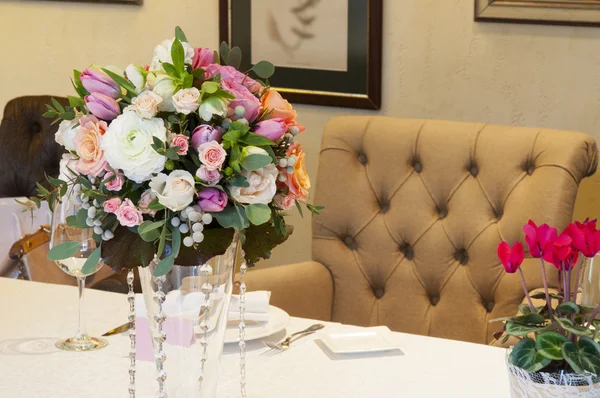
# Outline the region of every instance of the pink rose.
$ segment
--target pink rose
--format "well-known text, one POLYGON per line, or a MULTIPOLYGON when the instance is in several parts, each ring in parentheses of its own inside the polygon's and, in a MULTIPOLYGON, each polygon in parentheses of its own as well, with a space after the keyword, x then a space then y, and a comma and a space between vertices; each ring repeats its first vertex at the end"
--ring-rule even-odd
POLYGON ((195 48, 194 50, 195 52, 192 61, 192 69, 204 68, 213 63, 214 59, 214 54, 212 50, 207 48, 195 48))
POLYGON ((82 174, 96 177, 105 171, 106 162, 104 158, 104 152, 101 148, 102 137, 108 128, 106 121, 100 121, 95 117, 91 115, 86 115, 79 120, 80 126, 75 135, 73 141, 75 145, 75 150, 80 158, 77 164, 77 171, 82 174))
POLYGON ((198 156, 201 163, 211 170, 220 170, 226 158, 227 154, 222 145, 215 141, 211 141, 206 143, 199 145, 198 150, 198 156))
POLYGON ((107 180, 108 180, 115 175, 111 170, 107 171, 103 178, 106 189, 110 191, 119 191, 122 189, 124 182, 124 178, 123 174, 117 171, 115 176, 112 180, 107 182, 107 180))
POLYGON ((177 153, 179 155, 186 155, 188 151, 189 143, 189 137, 183 134, 177 134, 173 136, 171 143, 171 147, 175 147, 176 146, 180 148, 177 153))
POLYGON ((220 130, 209 125, 199 125, 193 130, 191 137, 191 143, 193 148, 197 150, 198 147, 202 144, 211 141, 221 142, 222 134, 220 130))
POLYGON ((275 118, 273 119, 263 120, 255 125, 254 132, 255 133, 264 137, 272 141, 276 141, 284 135, 287 130, 287 126, 285 121, 281 118, 275 118))
POLYGON ((140 200, 138 202, 138 207, 141 213, 143 214, 147 214, 153 217, 156 213, 158 211, 150 209, 149 210, 149 206, 156 197, 156 195, 150 188, 142 193, 140 200))
POLYGON ((243 117, 250 122, 254 121, 258 117, 261 107, 260 100, 255 95, 251 93, 247 87, 232 80, 221 80, 221 87, 226 91, 235 96, 235 99, 231 100, 228 107, 228 117, 234 120, 238 119, 235 115, 235 108, 239 106, 244 107, 245 111, 243 117))
POLYGON ((130 199, 125 199, 121 204, 115 213, 120 224, 127 227, 133 227, 139 225, 143 222, 142 214, 132 202, 130 199))
POLYGON ((117 197, 113 197, 103 202, 103 208, 106 213, 115 213, 118 209, 122 202, 121 198, 117 197))
POLYGON ((203 165, 196 171, 196 176, 201 180, 206 183, 210 185, 215 185, 222 178, 222 174, 217 170, 212 170, 203 165))
POLYGON ((211 64, 206 67, 205 79, 209 79, 213 78, 218 74, 221 78, 221 82, 236 83, 245 87, 252 93, 257 93, 262 88, 261 84, 231 66, 224 66, 217 64, 211 64))
POLYGON ((285 195, 278 194, 274 196, 274 203, 278 206, 284 210, 288 210, 294 206, 296 198, 293 194, 285 195))
POLYGON ((200 190, 198 196, 199 200, 198 203, 202 211, 209 212, 220 212, 224 209, 227 204, 228 197, 226 193, 216 188, 205 188, 200 190))

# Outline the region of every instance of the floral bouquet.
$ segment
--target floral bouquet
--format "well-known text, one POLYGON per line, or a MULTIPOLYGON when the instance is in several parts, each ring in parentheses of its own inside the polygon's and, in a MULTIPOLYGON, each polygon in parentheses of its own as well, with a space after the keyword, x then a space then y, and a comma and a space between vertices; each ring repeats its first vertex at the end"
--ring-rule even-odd
MULTIPOLYGON (((268 79, 274 72, 274 66, 266 61, 259 62, 246 72, 239 71, 241 50, 223 43, 219 53, 189 45, 182 30, 176 27, 176 37, 157 46, 150 66, 129 65, 124 72, 112 67, 93 66, 81 72, 75 70, 72 82, 77 95, 68 97, 69 105, 64 106, 54 99, 44 115, 61 121, 55 140, 69 152, 63 156, 60 177, 48 179, 50 187, 38 184, 39 196, 31 199, 39 205, 41 199, 46 199, 51 206, 55 200, 69 196, 83 205, 79 213, 66 219, 70 227, 93 228, 95 240, 102 243, 95 258, 101 257, 114 268, 146 266, 157 256, 160 262, 153 275, 162 277, 174 265, 197 265, 225 252, 234 238, 234 231, 238 230, 248 264, 269 256, 272 248, 286 240, 290 231, 283 218, 285 211, 296 205, 301 213, 301 204, 317 215, 321 208, 306 203, 310 182, 305 169, 305 156, 301 145, 293 140, 305 128, 296 122, 296 113, 277 91, 269 87, 268 79)), ((63 244, 52 247, 49 257, 55 260, 70 257, 73 245, 63 244)))
POLYGON ((600 376, 600 346, 597 341, 600 330, 600 304, 595 308, 577 304, 576 300, 578 288, 581 257, 594 257, 600 250, 600 232, 596 228, 596 220, 571 223, 559 236, 556 229, 546 224, 538 226, 531 220, 524 226, 525 238, 531 257, 540 258, 544 284, 544 291, 530 295, 521 268, 524 257, 524 246, 518 241, 512 247, 504 241, 498 245, 498 256, 508 274, 520 272, 527 303, 520 306, 520 316, 501 318, 505 323, 504 330, 496 334, 497 339, 504 334, 503 344, 512 336, 520 339, 509 355, 509 363, 527 372, 568 373, 589 376, 600 376), (544 261, 550 261, 559 272, 558 292, 554 293, 549 290, 544 261), (545 300, 545 305, 536 307, 531 298, 545 300))

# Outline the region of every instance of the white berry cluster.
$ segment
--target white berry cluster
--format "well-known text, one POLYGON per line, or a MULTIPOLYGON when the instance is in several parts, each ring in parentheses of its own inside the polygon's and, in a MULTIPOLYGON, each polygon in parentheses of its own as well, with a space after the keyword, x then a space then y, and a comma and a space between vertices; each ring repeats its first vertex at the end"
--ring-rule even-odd
POLYGON ((281 183, 287 180, 287 174, 294 174, 294 166, 297 162, 297 158, 294 154, 289 157, 287 158, 280 158, 278 164, 280 168, 280 174, 278 175, 278 179, 281 183))
MULTIPOLYGON (((108 241, 114 237, 113 231, 110 229, 103 230, 102 225, 102 219, 105 214, 101 204, 95 199, 90 202, 90 197, 81 192, 81 185, 76 183, 73 187, 73 192, 75 195, 75 202, 80 203, 83 209, 87 210, 87 214, 86 223, 89 227, 93 227, 94 233, 102 237, 103 241, 108 241)), ((90 178, 91 184, 95 183, 94 179, 90 178)))
POLYGON ((171 223, 173 227, 178 227, 182 235, 187 235, 183 240, 183 244, 187 247, 191 247, 195 243, 201 243, 204 239, 204 233, 203 235, 204 226, 210 224, 213 220, 212 214, 202 212, 199 206, 195 205, 186 208, 180 212, 179 216, 176 216, 171 219, 171 223))

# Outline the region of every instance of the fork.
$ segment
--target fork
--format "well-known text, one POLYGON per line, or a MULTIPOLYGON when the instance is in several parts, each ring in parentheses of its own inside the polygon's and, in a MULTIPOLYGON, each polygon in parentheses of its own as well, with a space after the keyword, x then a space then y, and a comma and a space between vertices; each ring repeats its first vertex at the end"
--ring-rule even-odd
POLYGON ((289 350, 291 342, 314 333, 319 330, 324 328, 324 324, 315 324, 305 329, 294 333, 290 335, 279 343, 265 342, 263 343, 268 346, 270 350, 264 351, 261 355, 272 352, 273 354, 289 350))

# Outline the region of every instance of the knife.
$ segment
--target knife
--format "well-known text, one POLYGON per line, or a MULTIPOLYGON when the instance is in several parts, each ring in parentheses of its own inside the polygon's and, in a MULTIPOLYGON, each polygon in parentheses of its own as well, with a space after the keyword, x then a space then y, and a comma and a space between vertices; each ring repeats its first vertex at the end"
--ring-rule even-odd
POLYGON ((110 336, 122 333, 128 331, 131 327, 131 323, 127 322, 127 323, 121 325, 115 328, 110 330, 102 335, 104 337, 110 336))

